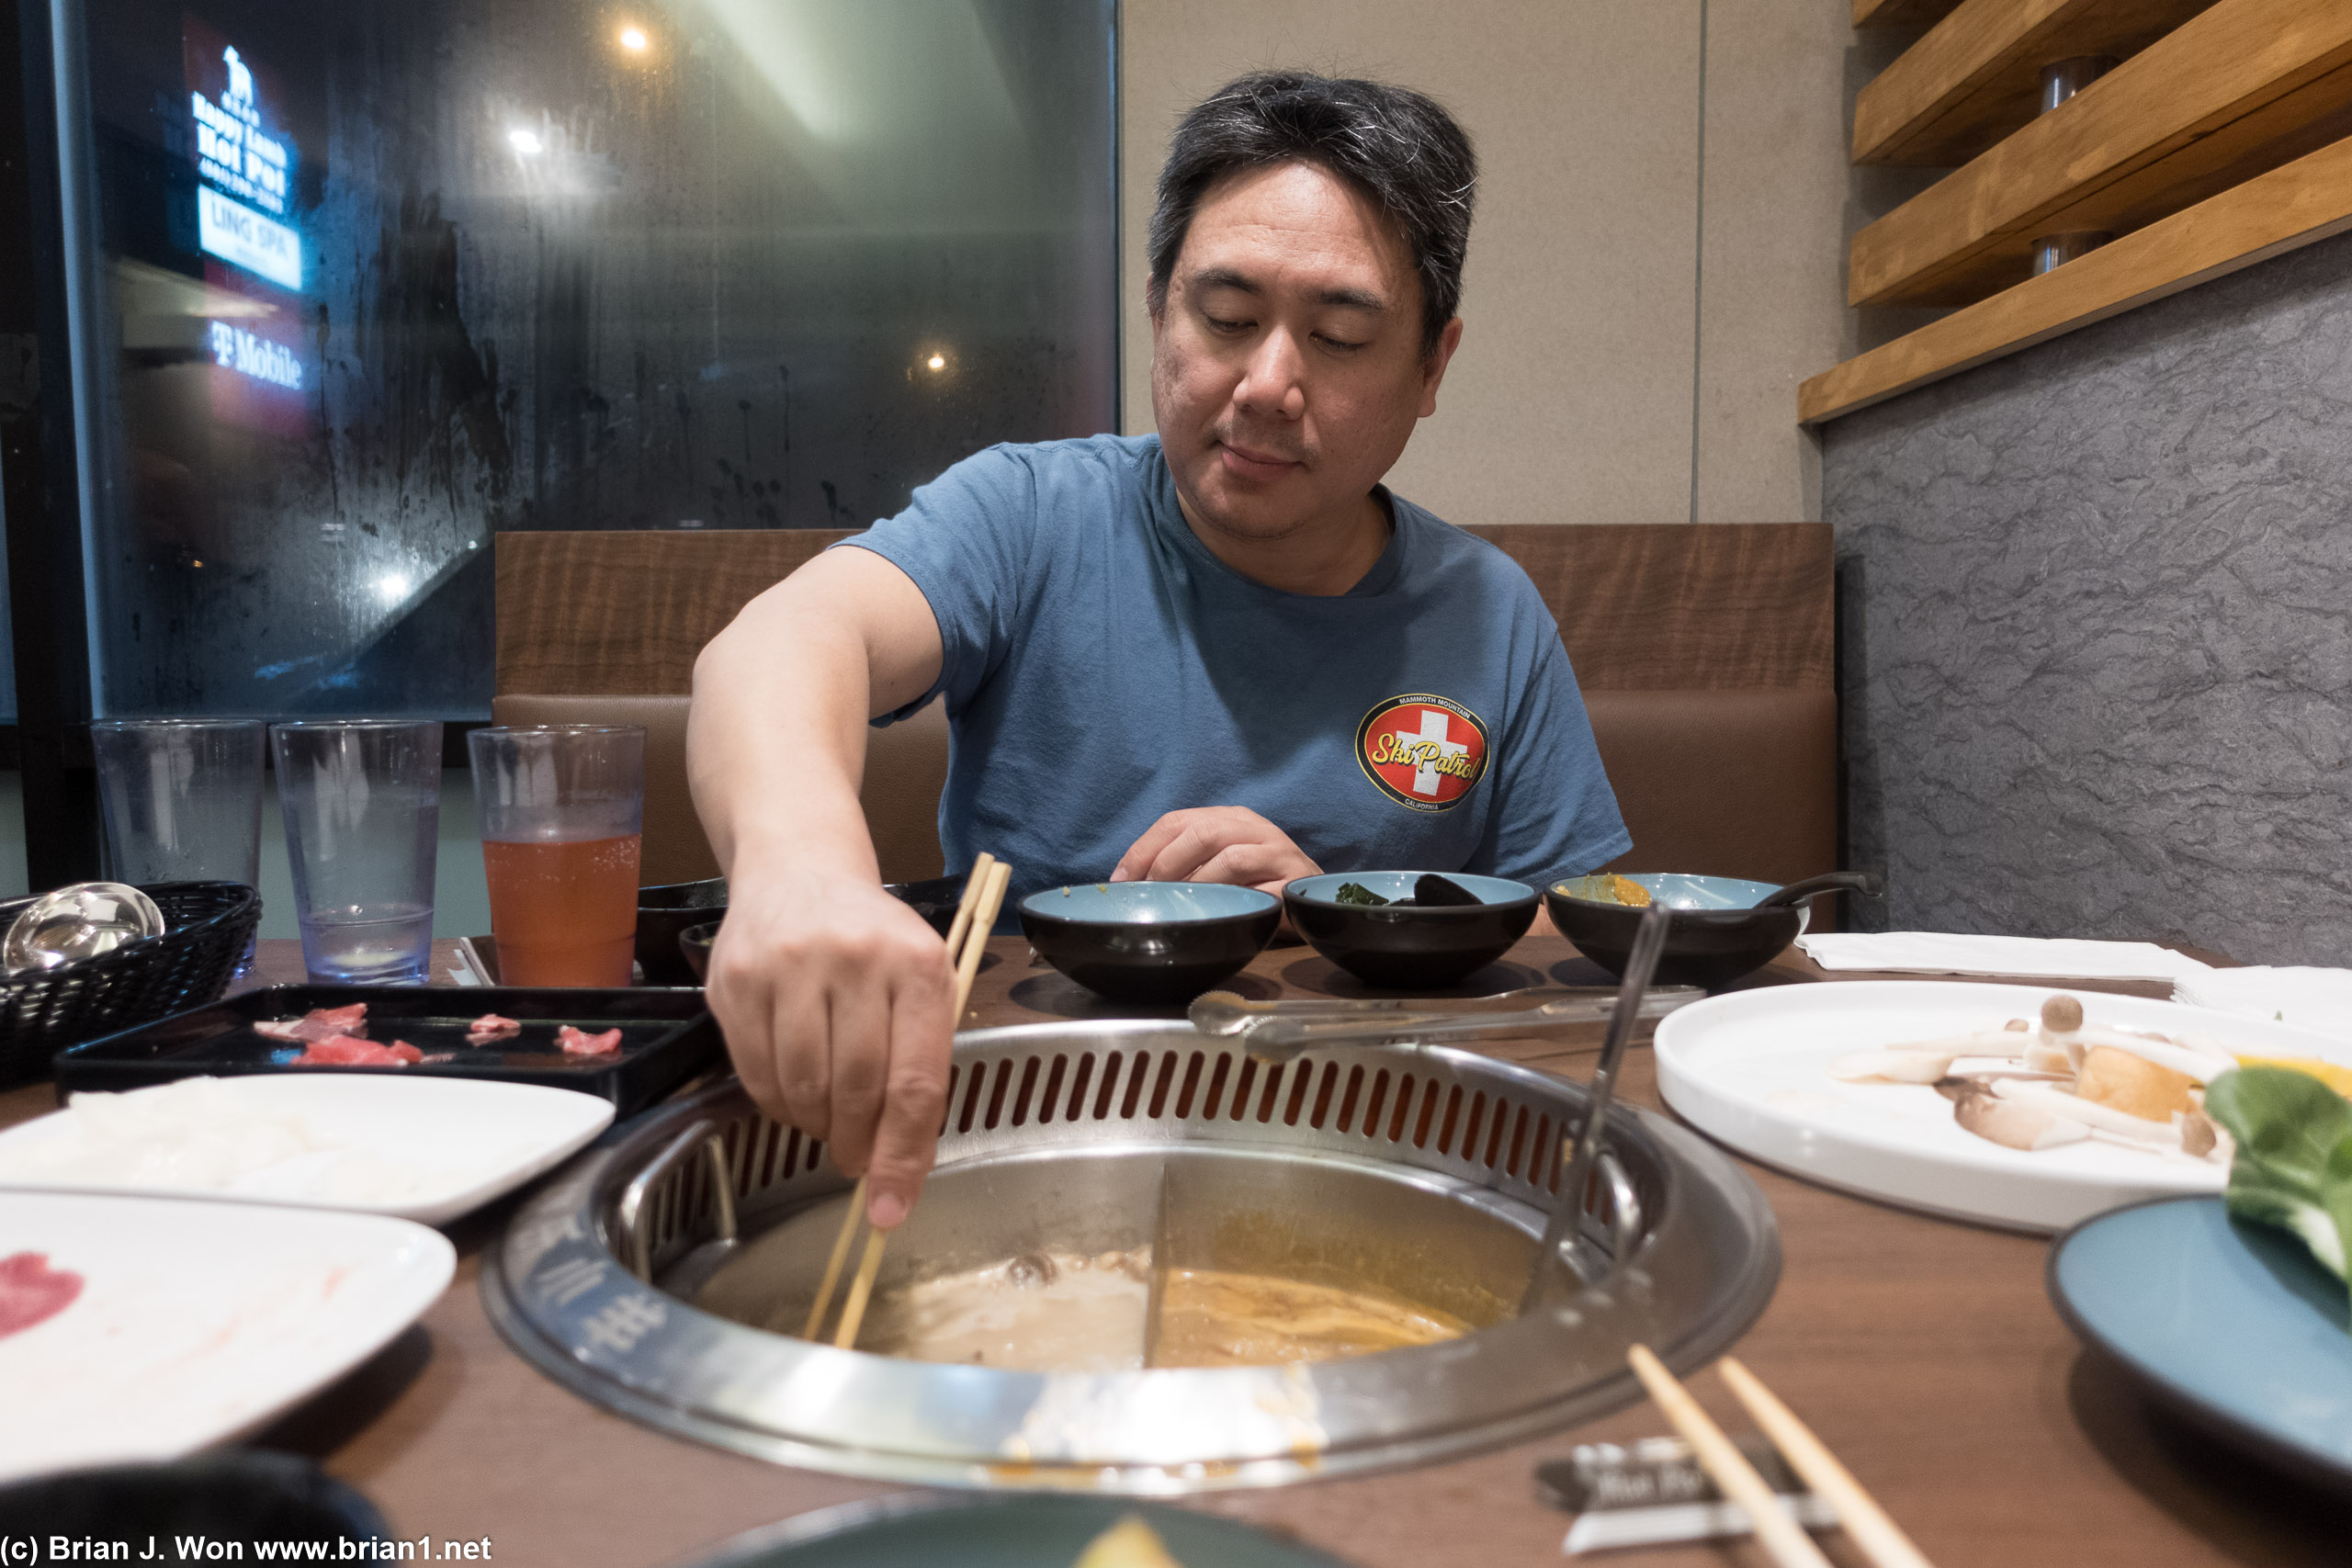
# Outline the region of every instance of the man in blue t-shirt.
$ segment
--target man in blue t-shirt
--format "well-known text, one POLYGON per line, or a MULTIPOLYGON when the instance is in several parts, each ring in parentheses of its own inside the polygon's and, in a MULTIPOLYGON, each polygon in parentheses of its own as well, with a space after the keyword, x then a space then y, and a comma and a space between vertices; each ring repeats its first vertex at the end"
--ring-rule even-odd
POLYGON ((884 1230, 903 1220, 929 1168, 943 1111, 953 988, 938 937, 885 893, 857 801, 865 728, 944 698, 955 735, 940 831, 951 867, 987 849, 1016 868, 1012 897, 1076 880, 1215 880, 1269 888, 1324 869, 1470 870, 1538 882, 1589 871, 1629 847, 1557 630, 1532 583, 1503 554, 1387 491, 1380 483, 1435 398, 1463 327, 1455 313, 1476 174, 1468 139, 1430 99, 1393 86, 1279 73, 1236 81, 1185 117, 1162 175, 1148 243, 1155 435, 991 447, 918 491, 909 510, 827 553, 754 601, 697 660, 689 755, 698 808, 730 882, 731 908, 712 958, 708 994, 747 1090, 765 1108, 830 1145, 843 1171, 869 1175, 869 1216, 884 1230))

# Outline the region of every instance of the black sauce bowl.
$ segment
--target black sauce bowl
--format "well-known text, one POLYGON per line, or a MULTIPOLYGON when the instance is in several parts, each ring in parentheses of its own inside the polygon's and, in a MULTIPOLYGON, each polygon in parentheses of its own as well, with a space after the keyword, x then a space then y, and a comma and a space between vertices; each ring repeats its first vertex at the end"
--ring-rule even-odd
POLYGON ((635 938, 635 956, 648 986, 692 986, 699 983, 699 972, 682 951, 681 935, 690 928, 718 921, 728 908, 728 883, 724 877, 640 887, 635 938))
POLYGON ((1317 952, 1369 986, 1391 989, 1441 989, 1456 985, 1506 953, 1530 929, 1538 902, 1534 888, 1502 878, 1452 873, 1439 874, 1478 899, 1475 905, 1398 907, 1392 901, 1412 897, 1420 873, 1405 871, 1333 873, 1299 879, 1284 887, 1283 903, 1295 929, 1317 952), (1393 902, 1385 906, 1341 903, 1336 894, 1350 883, 1393 902))
POLYGON ((723 922, 715 920, 690 928, 679 934, 678 944, 683 958, 693 976, 693 983, 699 985, 707 981, 712 944, 723 922))
POLYGON ((947 935, 968 879, 964 874, 916 882, 885 885, 884 889, 914 909, 943 937, 947 935))
MULTIPOLYGON (((337 1562, 341 1542, 390 1542, 391 1530, 367 1497, 298 1455, 232 1449, 168 1463, 122 1465, 61 1472, 0 1486, 0 1540, 52 1535, 123 1543, 191 1533, 220 1543, 236 1543, 247 1562, 254 1559, 247 1543, 325 1543, 323 1561, 337 1562)), ((382 1560, 370 1552, 357 1554, 359 1561, 382 1560)))
MULTIPOLYGON (((1781 890, 1780 885, 1745 879, 1682 874, 1649 873, 1626 876, 1676 913, 1654 976, 1654 984, 1717 987, 1753 972, 1784 951, 1805 928, 1810 910, 1804 902, 1759 908, 1758 902, 1781 890)), ((1564 891, 1568 884, 1555 884, 1545 890, 1544 902, 1555 927, 1579 952, 1611 972, 1622 974, 1644 912, 1642 908, 1580 898, 1564 891)), ((1811 879, 1823 885, 1817 891, 1876 892, 1877 878, 1859 872, 1811 879)))
MULTIPOLYGON (((885 885, 884 890, 909 905, 944 937, 947 933, 967 879, 964 874, 913 883, 885 885)), ((673 944, 685 977, 674 983, 698 986, 706 980, 711 946, 722 920, 708 919, 708 909, 698 912, 698 922, 678 931, 673 944)), ((639 943, 639 961, 644 964, 645 944, 643 917, 641 911, 639 943)), ((714 883, 722 890, 718 910, 723 918, 725 905, 723 879, 714 883)), ((646 969, 649 983, 653 983, 654 968, 648 963, 646 969)), ((689 884, 683 886, 704 886, 715 884, 689 884)))
POLYGON ((1114 1001, 1156 1005, 1186 1001, 1238 972, 1262 950, 1280 922, 1283 905, 1270 895, 1249 887, 1214 884, 1135 882, 1078 885, 1046 889, 1022 899, 1017 910, 1023 931, 1038 953, 1070 979, 1114 1001))

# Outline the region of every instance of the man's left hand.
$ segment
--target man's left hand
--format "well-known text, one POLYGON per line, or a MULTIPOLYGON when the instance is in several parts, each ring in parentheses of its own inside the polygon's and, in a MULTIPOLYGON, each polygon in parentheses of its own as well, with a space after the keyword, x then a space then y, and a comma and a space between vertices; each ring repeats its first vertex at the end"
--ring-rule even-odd
POLYGON ((1252 886, 1279 897, 1286 883, 1321 871, 1281 829, 1255 812, 1237 806, 1183 809, 1164 815, 1127 851, 1112 874, 1111 881, 1192 881, 1252 886))

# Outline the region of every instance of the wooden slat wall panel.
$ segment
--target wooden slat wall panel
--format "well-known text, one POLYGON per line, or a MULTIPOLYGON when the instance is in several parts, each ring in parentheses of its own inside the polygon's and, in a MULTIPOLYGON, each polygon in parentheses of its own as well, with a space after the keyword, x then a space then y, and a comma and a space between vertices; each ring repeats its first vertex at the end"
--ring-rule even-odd
POLYGON ((1808 423, 1837 417, 2311 243, 2352 230, 2352 140, 2345 140, 2148 226, 2102 249, 1980 302, 1808 380, 1800 389, 1800 419, 1808 423))
POLYGON ((1580 684, 1609 689, 1829 688, 1833 679, 1833 534, 1827 524, 1557 525, 1528 525, 1468 529, 1502 547, 1526 570, 1556 616, 1580 684))
MULTIPOLYGON (((1824 524, 1770 525, 1518 525, 1470 529, 1505 549, 1525 568, 1554 612, 1581 682, 1600 689, 1828 688, 1832 682, 1832 531, 1824 524)), ((651 694, 689 691, 694 657, 746 602, 842 535, 840 531, 502 533, 497 547, 498 693, 651 694)))
POLYGON ((1856 305, 1963 303, 2016 280, 2015 261, 2041 231, 2149 221, 2332 140, 2330 120, 2352 102, 2352 6, 2346 0, 2222 0, 2052 113, 2041 117, 1854 237, 1850 256, 1849 300, 1856 305))
POLYGON ((1852 161, 1861 164, 1958 165, 1974 157, 2037 117, 2041 67, 2053 62, 2079 56, 2131 57, 2211 6, 2216 0, 1967 0, 1859 93, 1855 107, 1852 161))
POLYGON ((510 532, 496 535, 497 693, 650 694, 688 692, 695 654, 752 599, 852 530, 710 530, 703 531, 510 532))
POLYGON ((1852 22, 1856 28, 1883 25, 1917 25, 1934 21, 1952 11, 1961 0, 1852 0, 1852 22))

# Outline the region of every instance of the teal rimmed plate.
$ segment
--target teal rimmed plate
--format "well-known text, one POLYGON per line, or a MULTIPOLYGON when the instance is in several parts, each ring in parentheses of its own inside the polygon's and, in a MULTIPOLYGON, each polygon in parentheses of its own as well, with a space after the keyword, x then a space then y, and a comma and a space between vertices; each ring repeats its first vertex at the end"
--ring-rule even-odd
POLYGON ((980 1501, 927 1494, 902 1495, 824 1509, 737 1537, 693 1568, 1065 1568, 1098 1535, 1129 1513, 1143 1516, 1181 1563, 1217 1568, 1347 1568, 1340 1560, 1278 1539, 1239 1522, 1191 1510, 1133 1501, 1034 1495, 980 1501))
POLYGON ((2233 1220, 2218 1196, 2157 1199, 2109 1212, 2078 1224, 2053 1243, 2047 1267, 2047 1289, 2060 1314, 2081 1339, 2110 1356, 2158 1402, 2221 1438, 2339 1492, 2352 1492, 2352 1317, 2346 1285, 2315 1262, 2299 1240, 2282 1229, 2233 1220))

